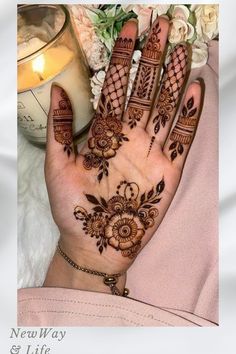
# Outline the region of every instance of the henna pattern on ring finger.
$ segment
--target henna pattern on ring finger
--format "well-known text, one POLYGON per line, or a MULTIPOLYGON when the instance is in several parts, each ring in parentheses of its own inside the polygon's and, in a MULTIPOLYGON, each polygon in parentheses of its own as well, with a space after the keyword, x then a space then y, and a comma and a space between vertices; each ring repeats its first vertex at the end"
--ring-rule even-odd
POLYGON ((153 135, 151 139, 147 156, 150 154, 155 139, 161 128, 165 128, 167 122, 169 122, 177 106, 184 84, 187 75, 188 59, 188 49, 186 45, 181 44, 176 46, 170 55, 169 60, 164 72, 163 81, 161 87, 160 92, 156 106, 157 112, 155 116, 152 121, 153 125, 153 135))

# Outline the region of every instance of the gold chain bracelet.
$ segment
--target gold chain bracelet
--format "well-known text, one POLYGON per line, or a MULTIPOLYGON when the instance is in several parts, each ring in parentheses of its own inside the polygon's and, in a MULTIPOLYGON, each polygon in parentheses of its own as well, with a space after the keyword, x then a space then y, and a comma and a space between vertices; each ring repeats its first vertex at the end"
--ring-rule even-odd
POLYGON ((59 253, 72 267, 85 273, 97 276, 103 277, 103 281, 105 285, 109 287, 113 295, 124 296, 128 296, 129 292, 129 291, 126 287, 122 295, 119 289, 118 289, 116 285, 119 277, 125 274, 125 272, 121 273, 113 274, 110 275, 106 273, 98 271, 83 267, 77 264, 63 251, 58 242, 57 249, 59 253))

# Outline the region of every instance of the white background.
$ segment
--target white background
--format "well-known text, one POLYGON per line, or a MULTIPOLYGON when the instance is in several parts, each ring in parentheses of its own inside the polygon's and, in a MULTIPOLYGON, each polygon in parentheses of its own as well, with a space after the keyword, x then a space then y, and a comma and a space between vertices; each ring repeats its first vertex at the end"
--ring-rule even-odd
MULTIPOLYGON (((219 1, 220 5, 220 262, 220 328, 72 328, 68 328, 66 338, 60 343, 51 342, 52 349, 50 353, 62 354, 69 353, 95 354, 118 353, 156 353, 167 354, 171 353, 192 354, 231 354, 236 352, 236 345, 233 341, 233 331, 235 333, 236 311, 236 204, 236 71, 236 1, 219 1)), ((10 333, 10 328, 16 326, 16 241, 17 229, 16 225, 17 209, 16 191, 17 187, 16 112, 16 1, 7 0, 0 0, 0 95, 1 99, 0 120, 0 285, 0 352, 4 354, 10 352, 10 347, 16 342, 9 339, 10 333)), ((19 342, 20 345, 26 345, 27 341, 19 342)), ((49 1, 40 1, 41 4, 49 1)), ((46 341, 49 346, 51 341, 46 341)))

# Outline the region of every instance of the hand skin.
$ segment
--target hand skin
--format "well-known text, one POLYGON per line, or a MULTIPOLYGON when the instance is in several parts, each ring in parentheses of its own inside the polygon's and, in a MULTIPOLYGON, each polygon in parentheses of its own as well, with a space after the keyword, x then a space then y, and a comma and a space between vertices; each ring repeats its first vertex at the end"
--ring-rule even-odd
MULTIPOLYGON (((65 98, 65 92, 58 86, 53 86, 51 93, 51 104, 48 121, 47 136, 47 144, 45 164, 45 176, 53 218, 60 231, 60 238, 59 242, 63 251, 76 263, 84 267, 109 274, 124 273, 128 270, 138 254, 151 238, 162 221, 178 187, 185 161, 196 131, 203 99, 201 86, 199 82, 194 82, 189 85, 184 98, 183 105, 190 107, 194 101, 194 125, 190 126, 189 143, 184 142, 181 149, 177 140, 178 152, 173 160, 170 154, 174 139, 169 135, 174 120, 178 105, 174 105, 168 121, 160 130, 158 134, 153 133, 153 119, 159 106, 159 102, 154 86, 152 93, 154 105, 150 101, 154 111, 146 110, 134 129, 130 128, 127 115, 128 110, 123 114, 124 106, 120 107, 117 117, 122 121, 122 131, 129 140, 123 142, 113 157, 108 159, 109 163, 109 175, 98 182, 98 168, 84 169, 84 161, 86 154, 90 152, 87 141, 78 155, 73 147, 69 152, 69 143, 65 144, 66 139, 61 139, 60 129, 56 136, 55 120, 62 94, 65 98), (97 239, 84 232, 83 227, 83 222, 75 219, 73 213, 76 206, 82 207, 91 214, 93 206, 85 194, 93 195, 97 198, 103 197, 107 201, 116 195, 116 189, 120 182, 124 181, 133 182, 139 187, 139 201, 142 193, 146 193, 157 186, 160 181, 164 179, 165 187, 161 194, 161 202, 155 206, 158 212, 153 226, 145 229, 145 233, 141 240, 141 247, 132 259, 123 255, 120 248, 116 249, 109 244, 101 254, 96 246, 97 239), (155 136, 150 154, 148 152, 153 134, 155 136)), ((78 271, 66 262, 60 254, 56 251, 48 270, 44 284, 47 287, 58 287, 110 293, 110 289, 103 282, 103 278, 78 271)), ((137 33, 137 22, 128 20, 121 31, 120 38, 131 38, 134 44, 137 33)), ((159 19, 161 29, 160 40, 162 54, 165 47, 169 25, 167 19, 159 19)), ((117 286, 122 293, 125 287, 126 275, 122 275, 119 279, 117 286)), ((72 134, 72 124, 66 126, 66 136, 72 134)), ((183 125, 179 125, 177 121, 175 137, 183 125)), ((153 81, 157 87, 158 81, 158 73, 153 81)), ((184 87, 186 79, 180 84, 184 87)), ((104 92, 107 101, 109 96, 104 92)), ((179 92, 178 101, 182 98, 179 92)), ((89 138, 93 135, 90 129, 89 138)), ((162 57, 160 67, 164 59, 162 57)), ((127 86, 125 82, 122 86, 127 86)))

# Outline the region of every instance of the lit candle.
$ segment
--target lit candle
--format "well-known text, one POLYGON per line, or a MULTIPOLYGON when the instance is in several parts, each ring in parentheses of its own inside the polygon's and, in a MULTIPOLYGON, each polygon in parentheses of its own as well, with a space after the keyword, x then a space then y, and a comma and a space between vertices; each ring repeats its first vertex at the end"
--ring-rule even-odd
POLYGON ((46 137, 47 116, 50 108, 50 94, 52 82, 59 85, 66 91, 71 102, 74 116, 74 131, 76 136, 88 126, 93 113, 92 103, 90 102, 91 94, 88 71, 81 51, 74 51, 62 40, 49 45, 36 37, 30 39, 27 43, 22 43, 18 45, 18 58, 22 58, 18 63, 18 119, 20 127, 24 134, 32 141, 38 143, 45 143, 46 137), (29 57, 29 53, 35 52, 35 48, 42 48, 29 57))

